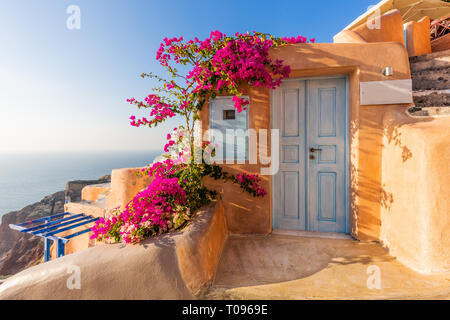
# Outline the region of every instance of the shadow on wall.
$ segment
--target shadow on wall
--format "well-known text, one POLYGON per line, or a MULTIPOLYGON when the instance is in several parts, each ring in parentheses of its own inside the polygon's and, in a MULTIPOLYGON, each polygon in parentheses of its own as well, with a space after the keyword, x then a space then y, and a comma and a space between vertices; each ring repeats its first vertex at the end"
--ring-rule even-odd
POLYGON ((391 127, 388 127, 384 128, 384 135, 385 135, 387 139, 389 144, 394 143, 395 146, 397 146, 402 149, 402 159, 405 163, 408 159, 412 158, 413 154, 412 153, 408 147, 402 144, 401 137, 402 133, 399 133, 399 126, 395 126, 391 127))
MULTIPOLYGON (((265 188, 269 195, 263 198, 257 198, 252 196, 244 191, 237 185, 229 181, 228 182, 216 181, 209 177, 205 177, 205 184, 207 187, 217 191, 220 196, 222 201, 226 204, 224 209, 229 233, 232 234, 253 233, 266 234, 269 232, 268 228, 271 224, 270 222, 271 216, 268 214, 270 206, 270 176, 261 176, 261 186, 265 188)), ((224 171, 235 175, 242 172, 259 173, 258 169, 249 169, 250 165, 224 165, 224 171)))
POLYGON ((399 43, 388 43, 348 44, 332 44, 334 50, 323 50, 316 46, 301 46, 297 45, 295 55, 284 52, 285 48, 274 49, 274 51, 278 51, 276 56, 290 66, 292 70, 291 77, 295 77, 299 69, 303 73, 321 73, 330 74, 330 69, 359 66, 361 72, 360 77, 360 81, 371 81, 386 80, 386 77, 382 75, 382 69, 390 64, 394 69, 394 74, 388 80, 406 79, 410 79, 410 72, 408 56, 405 48, 399 43), (391 57, 396 55, 399 59, 393 64, 391 57), (404 59, 400 59, 401 51, 403 51, 404 59), (298 60, 301 56, 301 61, 298 60))
MULTIPOLYGON (((433 121, 433 117, 412 117, 408 112, 409 107, 396 107, 389 110, 390 111, 394 111, 403 116, 400 122, 398 118, 397 121, 383 121, 383 137, 385 138, 388 145, 392 145, 400 149, 401 153, 402 163, 405 164, 409 160, 413 159, 414 155, 410 149, 402 140, 402 134, 400 131, 401 127, 405 125, 409 125, 415 123, 422 123, 429 122, 433 121)), ((382 192, 382 201, 381 203, 388 213, 394 201, 394 197, 392 193, 387 191, 383 187, 382 192)))
POLYGON ((399 149, 400 149, 401 161, 404 164, 413 159, 414 155, 409 146, 403 141, 400 129, 403 125, 419 122, 423 123, 433 121, 432 117, 419 119, 409 116, 407 112, 408 106, 389 106, 361 106, 360 111, 359 158, 359 173, 358 182, 359 214, 367 219, 360 220, 358 226, 360 234, 364 236, 366 232, 372 231, 374 223, 380 226, 382 222, 378 213, 382 211, 389 212, 395 201, 395 194, 389 191, 383 182, 382 169, 382 159, 389 155, 383 154, 384 145, 383 140, 399 149), (398 111, 402 116, 401 124, 386 123, 385 116, 387 112, 392 112, 392 110, 398 111))
POLYGON ((380 207, 383 191, 381 181, 381 167, 382 133, 381 127, 382 119, 382 114, 379 109, 369 106, 361 106, 359 110, 358 151, 357 168, 352 164, 352 170, 358 173, 351 176, 351 185, 357 185, 357 190, 353 194, 353 201, 357 200, 358 206, 356 209, 356 221, 358 238, 362 240, 373 240, 373 237, 378 234, 381 225, 380 214, 380 207))

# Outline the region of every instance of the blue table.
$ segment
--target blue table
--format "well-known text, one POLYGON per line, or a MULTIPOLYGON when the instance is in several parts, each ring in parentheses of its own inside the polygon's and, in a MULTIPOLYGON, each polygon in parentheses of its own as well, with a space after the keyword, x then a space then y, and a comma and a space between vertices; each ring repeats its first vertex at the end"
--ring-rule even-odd
POLYGON ((82 214, 73 214, 66 212, 57 214, 21 223, 16 225, 12 224, 9 225, 10 228, 21 232, 30 234, 44 238, 44 261, 46 262, 50 260, 50 248, 54 240, 57 244, 57 257, 65 256, 65 244, 71 239, 75 237, 91 231, 91 227, 87 229, 63 236, 57 236, 59 233, 92 223, 99 219, 97 216, 96 218, 82 214))

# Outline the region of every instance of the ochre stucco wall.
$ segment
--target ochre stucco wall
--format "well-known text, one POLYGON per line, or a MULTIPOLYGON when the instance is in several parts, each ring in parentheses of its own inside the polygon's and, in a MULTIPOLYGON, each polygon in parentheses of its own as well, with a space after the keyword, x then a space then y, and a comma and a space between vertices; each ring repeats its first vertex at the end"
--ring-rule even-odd
POLYGON ((81 198, 82 201, 96 201, 103 196, 105 196, 109 195, 109 192, 111 189, 109 182, 104 184, 92 185, 87 186, 82 189, 81 198))
POLYGON ((216 202, 199 210, 191 224, 179 232, 173 232, 148 239, 137 245, 112 244, 96 246, 52 261, 29 268, 7 279, 0 287, 0 300, 15 299, 62 299, 66 300, 75 299, 147 299, 151 300, 162 299, 194 299, 207 286, 212 283, 217 264, 227 237, 226 223, 220 202, 216 202), (74 267, 79 270, 81 290, 67 288, 68 279, 73 275, 74 267))
MULTIPOLYGON (((351 209, 351 233, 357 238, 363 240, 378 240, 381 222, 380 217, 382 193, 381 182, 381 162, 383 123, 383 114, 393 105, 375 106, 359 106, 359 82, 364 81, 411 79, 407 51, 401 43, 383 43, 349 44, 301 44, 285 46, 271 51, 272 59, 280 59, 292 69, 291 78, 324 76, 346 74, 349 79, 350 129, 350 149, 351 209), (394 73, 392 77, 385 78, 380 71, 387 66, 393 66, 394 73)), ((270 194, 263 200, 247 196, 233 185, 214 181, 208 181, 210 186, 222 192, 229 231, 234 234, 255 233, 265 234, 271 232, 272 226, 270 176, 264 176, 264 185, 270 194)), ((251 129, 270 129, 270 90, 243 86, 243 92, 250 97, 249 116, 251 129)), ((261 165, 224 165, 225 170, 233 173, 242 170, 253 173, 260 173, 261 165)), ((209 128, 209 103, 207 103, 200 114, 203 132, 209 128)))
POLYGON ((378 19, 379 25, 370 24, 370 29, 367 23, 364 23, 350 30, 344 30, 334 36, 334 43, 350 43, 373 42, 398 42, 404 45, 403 25, 402 14, 396 9, 387 12, 378 19))
POLYGON ((383 136, 382 165, 382 184, 383 190, 381 239, 383 243, 398 260, 417 271, 426 273, 450 271, 450 190, 448 186, 450 182, 450 117, 439 117, 413 118, 406 113, 406 108, 392 108, 385 113, 383 121, 385 131, 383 136))
POLYGON ((425 17, 418 21, 419 22, 412 21, 405 24, 405 28, 407 33, 407 48, 409 56, 417 56, 426 54, 431 53, 430 28, 430 17, 425 17))
POLYGON ((123 210, 129 201, 140 191, 149 185, 152 180, 151 177, 139 175, 141 168, 123 168, 121 169, 116 169, 112 170, 111 177, 111 193, 107 196, 106 207, 111 208, 119 207, 123 210))
MULTIPOLYGON (((118 207, 123 210, 128 202, 140 191, 149 185, 152 179, 151 177, 138 175, 142 168, 123 168, 112 170, 111 177, 111 190, 106 186, 88 186, 82 189, 82 200, 90 203, 83 202, 79 203, 69 203, 65 205, 65 211, 74 214, 82 213, 94 217, 104 217, 110 210, 118 207), (101 202, 100 203, 94 202, 102 192, 106 195, 106 204, 101 202)), ((65 246, 65 253, 69 254, 77 252, 95 245, 95 240, 89 240, 90 232, 71 239, 65 246)), ((71 234, 85 229, 92 226, 92 224, 88 224, 57 235, 71 234)), ((56 257, 56 246, 52 246, 51 255, 52 259, 56 257)))
POLYGON ((358 26, 348 30, 343 30, 334 36, 334 43, 355 43, 378 42, 397 42, 405 44, 404 30, 406 30, 406 45, 409 56, 416 56, 431 53, 430 30, 430 17, 425 17, 417 22, 413 21, 409 22, 404 25, 400 11, 395 9, 388 12, 381 16, 379 20, 379 27, 372 24, 368 24, 364 23, 358 26))

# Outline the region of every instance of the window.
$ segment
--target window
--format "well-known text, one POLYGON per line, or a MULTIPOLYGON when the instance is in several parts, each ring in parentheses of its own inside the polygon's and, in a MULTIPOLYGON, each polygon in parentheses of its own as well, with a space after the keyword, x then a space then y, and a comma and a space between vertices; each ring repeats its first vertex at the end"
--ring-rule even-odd
MULTIPOLYGON (((249 105, 246 106, 246 110, 242 110, 239 114, 236 110, 231 97, 228 96, 224 97, 217 97, 210 102, 210 135, 212 143, 219 145, 216 149, 216 160, 239 161, 241 163, 248 159, 248 125, 249 121, 248 117, 249 113, 249 105)), ((244 98, 249 99, 249 98, 244 96, 244 98)))
POLYGON ((235 120, 236 118, 235 114, 235 110, 223 110, 223 120, 235 120))

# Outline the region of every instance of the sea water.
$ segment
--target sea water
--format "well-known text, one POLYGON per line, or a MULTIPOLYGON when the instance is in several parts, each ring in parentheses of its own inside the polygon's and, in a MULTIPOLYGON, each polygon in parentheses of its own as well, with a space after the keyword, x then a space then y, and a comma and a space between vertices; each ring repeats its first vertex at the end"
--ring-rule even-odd
POLYGON ((77 152, 55 153, 44 153, 0 154, 0 216, 11 211, 19 210, 26 206, 39 201, 49 194, 64 190, 67 181, 76 180, 93 180, 110 173, 113 168, 141 167, 149 164, 162 152, 156 151, 125 151, 123 152, 77 152))

